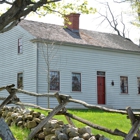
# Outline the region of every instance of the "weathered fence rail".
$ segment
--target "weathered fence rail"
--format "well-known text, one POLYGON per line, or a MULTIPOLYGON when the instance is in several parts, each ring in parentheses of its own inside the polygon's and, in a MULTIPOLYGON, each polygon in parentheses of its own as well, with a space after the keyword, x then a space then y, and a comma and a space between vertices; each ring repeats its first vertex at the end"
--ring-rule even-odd
POLYGON ((25 91, 20 89, 14 88, 15 84, 9 85, 1 87, 0 86, 0 91, 5 90, 10 94, 8 97, 0 97, 0 100, 5 100, 1 103, 0 108, 1 110, 5 105, 13 103, 12 104, 20 105, 24 110, 25 108, 25 106, 29 106, 40 109, 45 110, 49 110, 33 104, 26 103, 22 103, 18 97, 15 95, 21 93, 32 96, 41 97, 53 97, 57 99, 59 104, 53 109, 51 111, 45 119, 41 121, 37 127, 29 134, 28 139, 31 140, 37 132, 39 132, 44 125, 55 115, 62 114, 60 115, 65 115, 65 116, 67 120, 70 125, 74 126, 74 124, 71 119, 71 118, 81 122, 95 129, 97 129, 108 133, 114 135, 118 136, 122 136, 124 139, 125 140, 140 140, 140 129, 139 131, 140 123, 140 112, 133 112, 131 108, 129 107, 126 108, 126 112, 125 110, 119 110, 111 109, 104 107, 96 105, 89 104, 85 102, 80 100, 72 99, 72 97, 68 95, 62 94, 60 94, 57 92, 53 94, 48 93, 42 94, 40 94, 32 92, 25 91), (113 130, 92 123, 88 121, 76 116, 72 114, 68 113, 65 107, 69 102, 77 103, 82 105, 87 108, 93 109, 97 108, 95 109, 105 110, 103 111, 118 113, 123 114, 127 114, 130 120, 132 127, 128 133, 128 134, 121 131, 117 129, 113 130))

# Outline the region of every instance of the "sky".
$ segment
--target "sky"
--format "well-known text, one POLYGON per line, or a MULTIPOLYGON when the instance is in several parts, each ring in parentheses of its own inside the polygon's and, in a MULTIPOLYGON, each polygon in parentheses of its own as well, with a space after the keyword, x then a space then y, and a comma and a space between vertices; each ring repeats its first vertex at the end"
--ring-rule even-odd
MULTIPOLYGON (((103 2, 108 2, 110 6, 113 13, 114 17, 118 17, 116 18, 118 21, 118 26, 119 30, 123 31, 123 27, 122 24, 119 19, 122 11, 123 15, 123 21, 125 24, 126 33, 126 37, 131 39, 134 43, 139 44, 140 32, 140 28, 138 28, 134 26, 130 23, 134 18, 135 17, 130 15, 131 8, 129 4, 128 3, 124 3, 118 4, 119 3, 114 3, 113 0, 100 0, 103 4, 103 2)), ((102 18, 100 17, 99 19, 99 15, 97 13, 95 14, 88 14, 90 15, 85 14, 81 14, 80 17, 80 25, 79 25, 81 29, 85 29, 90 30, 104 32, 111 33, 115 33, 113 29, 109 26, 108 22, 104 22, 101 24, 100 25, 101 21, 102 23, 103 17, 102 18)), ((61 25, 63 25, 63 20, 62 18, 52 14, 49 14, 44 17, 40 18, 37 16, 39 15, 29 16, 25 19, 32 20, 49 23, 61 25)), ((103 14, 107 13, 106 12, 106 10, 105 5, 100 3, 99 0, 98 1, 96 0, 88 0, 89 5, 92 7, 97 9, 97 11, 103 14)), ((72 0, 66 0, 69 1, 74 1, 72 0)), ((111 16, 108 17, 110 17, 111 20, 111 16)), ((109 15, 109 13, 107 14, 109 15)))
MULTIPOLYGON (((107 2, 108 2, 110 6, 112 12, 114 16, 118 22, 118 27, 120 31, 122 31, 124 26, 123 27, 121 21, 120 23, 121 11, 123 14, 123 23, 125 24, 126 36, 128 38, 129 38, 135 43, 139 45, 140 32, 140 28, 135 27, 137 26, 132 26, 131 21, 135 20, 134 19, 134 14, 133 16, 129 13, 131 13, 131 8, 129 4, 129 3, 124 2, 126 3, 117 4, 119 3, 114 3, 113 0, 88 0, 89 6, 90 6, 97 9, 98 12, 105 15, 106 11, 107 11, 105 5, 102 3, 107 2)), ((98 13, 94 14, 88 14, 90 15, 85 14, 81 14, 80 17, 80 25, 79 25, 81 29, 85 29, 90 30, 102 32, 112 33, 116 33, 109 25, 107 21, 104 21, 102 24, 103 18, 104 17, 100 17, 98 13)), ((42 22, 50 23, 54 24, 63 25, 63 19, 53 14, 47 14, 45 17, 39 18, 39 16, 35 14, 34 15, 30 15, 26 17, 26 19, 31 20, 42 22)), ((70 2, 77 1, 75 0, 66 0, 64 1, 70 2)), ((109 19, 112 20, 110 14, 107 12, 109 19)), ((0 10, 4 8, 5 7, 0 5, 0 10)))

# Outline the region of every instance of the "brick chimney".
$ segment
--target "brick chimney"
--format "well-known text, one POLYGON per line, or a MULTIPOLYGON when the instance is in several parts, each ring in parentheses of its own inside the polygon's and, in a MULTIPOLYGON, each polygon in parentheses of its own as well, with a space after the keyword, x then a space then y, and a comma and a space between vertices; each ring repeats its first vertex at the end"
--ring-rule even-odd
POLYGON ((65 20, 65 26, 71 30, 75 32, 79 32, 79 20, 80 14, 75 13, 71 13, 71 14, 65 16, 66 20, 65 18, 66 22, 65 20), (70 22, 70 24, 67 23, 70 22))

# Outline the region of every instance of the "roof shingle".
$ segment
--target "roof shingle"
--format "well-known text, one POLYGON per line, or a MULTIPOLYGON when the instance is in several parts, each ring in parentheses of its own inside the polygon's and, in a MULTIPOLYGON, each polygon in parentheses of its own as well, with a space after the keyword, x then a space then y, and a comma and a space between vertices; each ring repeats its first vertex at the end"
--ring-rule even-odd
POLYGON ((75 32, 73 32, 70 30, 59 25, 50 24, 46 23, 39 22, 26 20, 24 20, 20 22, 19 25, 30 33, 37 38, 50 40, 59 41, 78 44, 95 46, 105 48, 109 48, 123 50, 133 51, 140 52, 140 48, 135 44, 127 39, 124 38, 117 35, 108 33, 104 33, 92 31, 81 29, 80 28, 79 33, 75 32))

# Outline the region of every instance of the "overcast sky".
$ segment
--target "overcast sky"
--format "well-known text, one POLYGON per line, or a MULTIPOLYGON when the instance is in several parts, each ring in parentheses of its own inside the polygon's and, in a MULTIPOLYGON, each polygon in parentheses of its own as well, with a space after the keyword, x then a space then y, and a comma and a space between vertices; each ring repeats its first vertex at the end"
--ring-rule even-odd
MULTIPOLYGON (((130 15, 131 9, 130 5, 129 4, 125 2, 125 3, 118 4, 113 2, 113 0, 88 0, 89 6, 93 6, 92 7, 97 9, 97 11, 103 14, 107 13, 106 12, 106 9, 104 4, 99 3, 99 1, 103 3, 104 2, 108 2, 115 18, 116 16, 118 21, 118 26, 121 31, 123 30, 123 28, 122 24, 121 24, 119 19, 122 11, 123 15, 123 21, 125 24, 126 33, 126 37, 131 39, 131 40, 137 44, 139 44, 140 32, 140 28, 138 28, 134 26, 130 23, 134 18, 135 17, 130 15)), ((104 22, 101 24, 99 23, 101 23, 103 19, 104 18, 99 18, 99 16, 96 12, 96 14, 89 15, 83 14, 80 15, 80 28, 83 29, 98 31, 102 32, 115 33, 113 29, 109 26, 108 22, 104 22)), ((50 15, 46 15, 45 17, 39 18, 38 15, 27 16, 27 18, 25 19, 39 21, 44 22, 61 25, 63 25, 63 19, 59 17, 52 14, 50 15)), ((0 5, 0 11, 3 9, 5 9, 5 7, 4 5, 0 5)), ((66 0, 64 1, 71 2, 76 1, 74 0, 66 0)), ((109 17, 111 17, 110 15, 109 17)), ((109 13, 108 14, 109 16, 109 13)))
MULTIPOLYGON (((140 35, 140 28, 133 26, 129 23, 134 19, 134 16, 131 16, 130 13, 131 9, 129 4, 127 3, 118 4, 113 2, 113 0, 100 0, 102 3, 104 2, 108 2, 115 17, 118 16, 118 22, 120 21, 119 19, 122 11, 123 15, 123 22, 125 23, 126 33, 126 37, 131 39, 134 42, 138 44, 139 44, 138 39, 139 41, 140 35)), ((111 28, 107 22, 103 22, 104 23, 100 25, 101 21, 102 22, 103 18, 99 18, 99 15, 97 14, 88 15, 84 14, 81 14, 80 17, 80 28, 85 29, 91 30, 98 31, 102 32, 115 33, 113 29, 111 28)), ((32 20, 33 20, 50 23, 54 24, 63 25, 63 19, 57 16, 50 14, 52 15, 47 15, 44 17, 40 18, 39 19, 37 15, 35 16, 28 16, 27 19, 32 20)), ((103 15, 106 12, 105 5, 98 2, 100 1, 98 0, 99 1, 94 0, 88 0, 90 6, 97 9, 97 11, 101 12, 103 15)), ((121 23, 119 23, 118 26, 121 31, 123 30, 123 27, 121 23)), ((70 1, 74 1, 72 0, 67 0, 70 1)), ((108 14, 109 16, 109 13, 108 14)))

